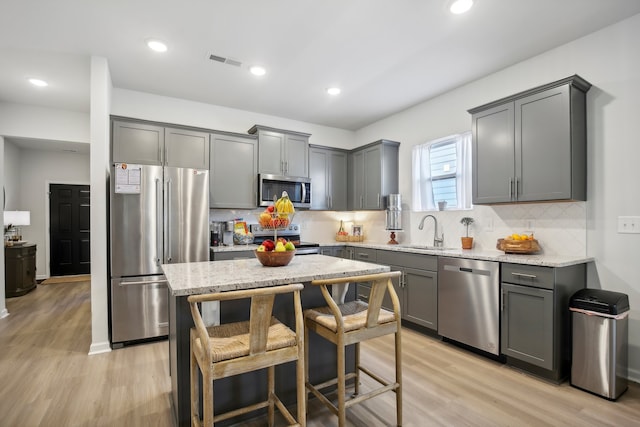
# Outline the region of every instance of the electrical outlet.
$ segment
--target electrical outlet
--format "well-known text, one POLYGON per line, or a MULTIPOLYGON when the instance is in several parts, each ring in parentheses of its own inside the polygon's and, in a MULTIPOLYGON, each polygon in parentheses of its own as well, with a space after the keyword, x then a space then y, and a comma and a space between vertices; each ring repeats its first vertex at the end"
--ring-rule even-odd
POLYGON ((494 230, 494 223, 493 218, 490 217, 485 220, 485 231, 488 232, 493 232, 494 230))
POLYGON ((525 221, 524 228, 528 231, 533 232, 535 228, 535 220, 531 219, 526 219, 525 221))
POLYGON ((627 233, 640 234, 640 216, 618 216, 618 233, 627 233))

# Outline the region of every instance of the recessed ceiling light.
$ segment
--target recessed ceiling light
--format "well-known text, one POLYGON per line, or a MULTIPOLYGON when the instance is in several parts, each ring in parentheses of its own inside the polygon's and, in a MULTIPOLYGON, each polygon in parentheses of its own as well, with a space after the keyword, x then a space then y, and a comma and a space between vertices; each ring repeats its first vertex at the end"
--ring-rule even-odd
POLYGON ((256 76, 263 76, 266 74, 266 70, 264 67, 260 66, 253 66, 249 69, 252 74, 256 76))
POLYGON ((168 48, 167 49, 167 45, 163 42, 159 40, 154 39, 151 39, 147 40, 147 46, 151 49, 157 52, 166 52, 168 48))
POLYGON ((28 81, 33 85, 39 87, 44 87, 48 86, 48 83, 46 81, 39 79, 33 78, 29 78, 28 81))
POLYGON ((341 93, 341 89, 337 87, 329 87, 331 88, 327 88, 326 91, 329 95, 334 95, 332 96, 338 95, 341 93))
POLYGON ((456 14, 461 14, 466 12, 470 10, 473 5, 473 0, 456 0, 451 4, 450 9, 451 13, 456 14))

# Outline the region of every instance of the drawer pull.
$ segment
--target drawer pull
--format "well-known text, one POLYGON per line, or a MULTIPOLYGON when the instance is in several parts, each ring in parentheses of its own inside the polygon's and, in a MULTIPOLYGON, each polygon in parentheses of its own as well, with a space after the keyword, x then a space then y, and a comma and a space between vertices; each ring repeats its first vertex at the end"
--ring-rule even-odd
POLYGON ((523 278, 527 278, 534 279, 538 277, 536 275, 521 273, 512 272, 511 274, 514 276, 523 278))
POLYGON ((369 254, 365 253, 358 253, 358 257, 363 258, 368 258, 369 256, 369 254))

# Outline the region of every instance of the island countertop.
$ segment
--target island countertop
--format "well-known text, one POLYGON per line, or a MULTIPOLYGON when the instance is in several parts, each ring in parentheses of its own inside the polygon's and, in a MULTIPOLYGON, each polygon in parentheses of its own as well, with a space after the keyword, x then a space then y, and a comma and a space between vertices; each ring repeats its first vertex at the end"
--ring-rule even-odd
POLYGON ((288 265, 283 267, 265 267, 256 259, 250 259, 172 264, 166 264, 162 266, 172 296, 180 296, 281 285, 282 284, 309 282, 313 280, 379 273, 391 270, 388 266, 321 255, 296 255, 288 265))

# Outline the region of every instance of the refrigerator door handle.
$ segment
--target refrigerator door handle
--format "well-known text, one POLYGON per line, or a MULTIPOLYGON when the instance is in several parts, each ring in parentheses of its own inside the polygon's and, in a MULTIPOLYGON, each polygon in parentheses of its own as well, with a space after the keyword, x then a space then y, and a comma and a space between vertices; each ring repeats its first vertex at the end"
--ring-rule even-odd
MULTIPOLYGON (((162 207, 158 205, 161 203, 162 197, 162 190, 160 187, 160 181, 157 177, 155 180, 156 197, 155 210, 155 217, 157 221, 162 218, 161 213, 162 207)), ((157 266, 160 266, 162 260, 161 258, 161 254, 163 250, 162 245, 162 231, 160 227, 156 226, 156 251, 155 262, 157 266)))
POLYGON ((169 263, 172 261, 171 246, 172 248, 171 233, 172 220, 171 213, 172 195, 171 191, 172 185, 172 180, 168 178, 167 182, 166 193, 166 206, 165 213, 166 211, 165 232, 165 249, 166 262, 169 263))
POLYGON ((155 287, 166 287, 168 282, 166 281, 168 280, 155 280, 151 281, 122 281, 118 282, 118 286, 127 286, 148 285, 158 285, 155 287))

